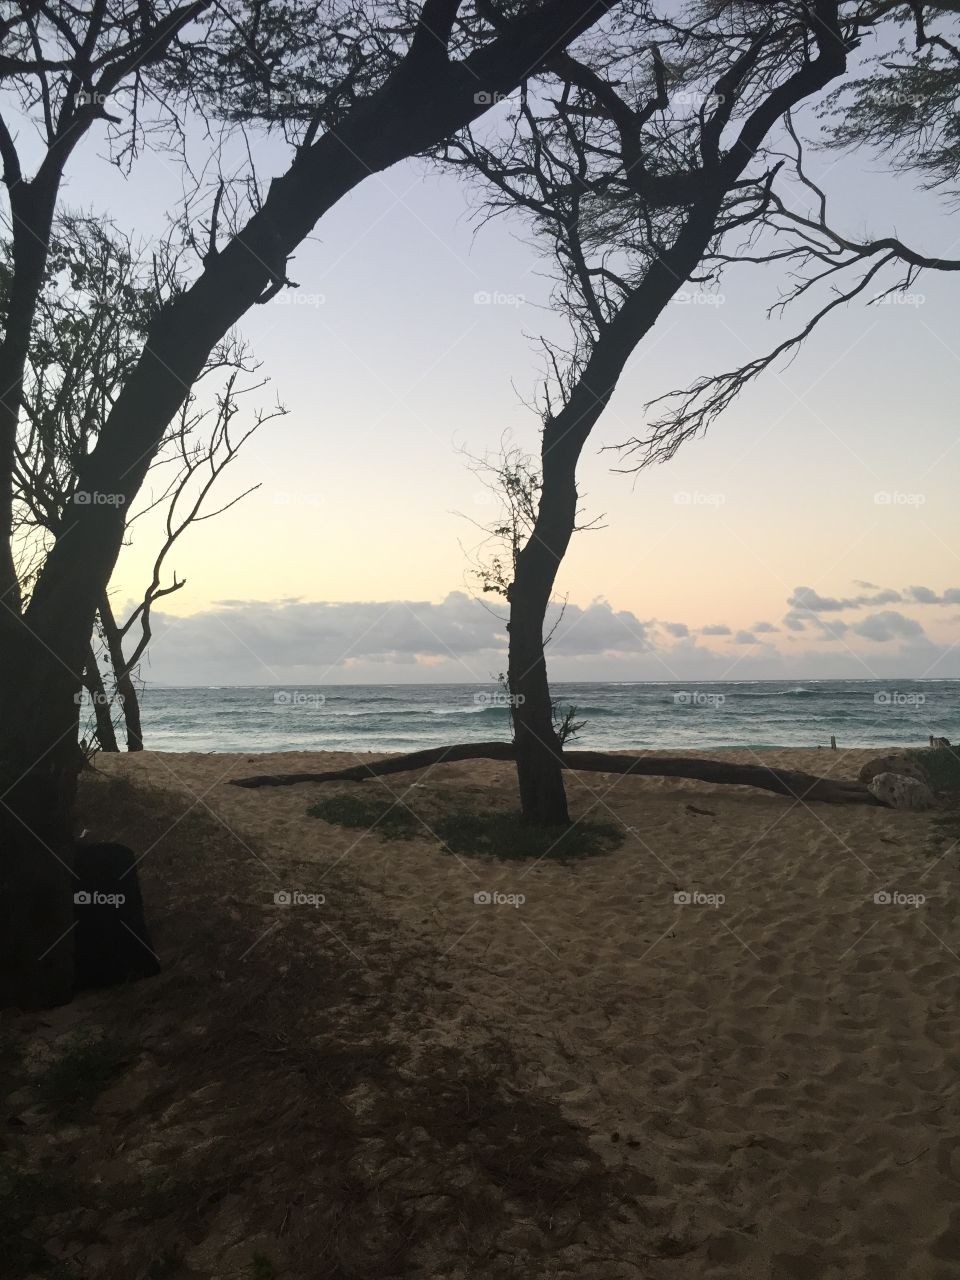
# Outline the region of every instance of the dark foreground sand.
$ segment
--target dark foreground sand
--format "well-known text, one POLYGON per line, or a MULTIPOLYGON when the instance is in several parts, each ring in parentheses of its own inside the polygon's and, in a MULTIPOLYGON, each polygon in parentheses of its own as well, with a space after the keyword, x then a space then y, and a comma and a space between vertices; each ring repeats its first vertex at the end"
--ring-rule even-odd
MULTIPOLYGON (((164 977, 120 993, 90 996, 17 1031, 42 1063, 88 1024, 131 1039, 123 1074, 69 1125, 53 1127, 19 1090, 20 1135, 34 1167, 63 1162, 93 1187, 87 1217, 42 1217, 44 1239, 84 1277, 333 1280, 502 1277, 677 1280, 943 1280, 960 1275, 960 943, 957 824, 944 816, 802 803, 743 788, 593 774, 569 780, 573 813, 622 822, 630 832, 617 852, 572 864, 517 864, 451 856, 430 835, 397 842, 311 819, 306 806, 335 785, 246 791, 226 785, 231 776, 352 764, 349 756, 150 754, 102 759, 84 786, 84 815, 99 830, 136 843, 164 977), (274 894, 324 895, 323 905, 274 903, 274 894)), ((386 779, 398 802, 422 809, 510 807, 516 801, 510 766, 479 761, 386 779)), ((871 751, 764 753, 781 765, 852 777, 871 751)))

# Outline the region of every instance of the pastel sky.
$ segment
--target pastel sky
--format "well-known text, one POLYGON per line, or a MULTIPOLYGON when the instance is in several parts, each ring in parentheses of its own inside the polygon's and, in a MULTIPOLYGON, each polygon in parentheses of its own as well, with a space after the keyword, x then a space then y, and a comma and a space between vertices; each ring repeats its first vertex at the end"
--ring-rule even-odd
MULTIPOLYGON (((259 491, 183 539, 171 564, 188 584, 164 603, 148 675, 170 683, 475 679, 502 668, 502 628, 470 597, 469 554, 494 508, 462 455, 496 450, 503 435, 535 452, 539 420, 527 405, 541 381, 538 335, 561 336, 550 305, 550 263, 538 257, 520 220, 475 228, 476 189, 412 161, 368 180, 325 218, 288 268, 300 287, 250 314, 242 327, 289 413, 250 441, 224 481, 224 498, 259 482, 259 491)), ((636 476, 615 473, 619 455, 601 450, 643 432, 650 398, 765 350, 801 322, 800 310, 778 323, 764 316, 785 280, 776 268, 732 268, 714 296, 673 303, 634 357, 583 461, 580 486, 588 516, 602 516, 602 529, 576 536, 557 585, 576 624, 552 649, 552 670, 561 679, 960 675, 960 566, 956 490, 958 447, 957 277, 922 276, 907 303, 852 307, 832 317, 794 360, 753 385, 704 439, 687 445, 672 462, 636 476)), ((830 191, 837 219, 852 234, 890 230, 930 251, 957 254, 957 220, 936 198, 886 174, 882 161, 812 152, 808 168, 830 191)), ((149 237, 180 198, 181 178, 169 161, 145 154, 128 180, 105 164, 74 164, 66 201, 112 215, 120 226, 149 237)), ((155 552, 156 523, 139 522, 113 582, 118 606, 142 593, 155 552)), ((262 139, 254 153, 262 177, 280 169, 286 155, 282 144, 262 139)))

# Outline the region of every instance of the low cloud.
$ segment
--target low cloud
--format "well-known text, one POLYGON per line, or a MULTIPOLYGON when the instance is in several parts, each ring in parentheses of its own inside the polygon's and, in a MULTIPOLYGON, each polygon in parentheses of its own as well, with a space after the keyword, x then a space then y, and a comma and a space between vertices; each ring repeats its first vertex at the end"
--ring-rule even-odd
MULTIPOLYGON (((440 601, 319 602, 287 597, 276 601, 228 600, 187 617, 154 614, 154 640, 143 668, 146 679, 167 684, 284 684, 447 681, 486 682, 505 669, 507 652, 506 608, 453 591, 440 601)), ((864 600, 885 601, 895 594, 917 609, 960 603, 960 589, 934 590, 914 585, 900 592, 859 584, 865 594, 847 598, 823 596, 811 588, 796 588, 781 627, 764 619, 745 629, 718 622, 696 628, 684 622, 644 620, 601 599, 586 605, 551 606, 547 620, 549 670, 554 680, 724 679, 730 672, 731 655, 738 657, 737 678, 784 678, 809 674, 865 676, 864 663, 878 676, 934 673, 939 676, 960 674, 960 650, 933 641, 918 620, 890 607, 864 611, 864 600), (854 613, 847 621, 838 605, 854 613)))
POLYGON ((820 596, 813 588, 799 585, 788 599, 787 603, 792 609, 802 613, 840 612, 845 610, 901 602, 903 598, 902 593, 889 588, 875 590, 873 594, 864 594, 848 598, 837 598, 820 596))
MULTIPOLYGON (((181 618, 154 614, 156 645, 152 651, 165 681, 174 669, 204 673, 193 678, 217 680, 222 667, 243 668, 244 682, 285 682, 296 678, 322 680, 330 672, 368 664, 430 667, 448 660, 464 666, 463 678, 488 679, 491 662, 503 666, 507 645, 505 611, 491 608, 461 592, 451 592, 442 602, 406 601, 379 602, 225 601, 218 607, 181 618)), ((637 655, 653 648, 646 624, 629 611, 616 611, 604 600, 586 606, 551 606, 547 620, 548 654, 575 658, 620 654, 637 655)))
POLYGON ((939 603, 939 598, 936 592, 927 587, 921 586, 912 586, 907 589, 906 594, 908 599, 916 603, 931 604, 939 603))
POLYGON ((941 595, 926 586, 911 586, 905 590, 904 598, 914 603, 940 605, 951 605, 960 604, 960 588, 948 588, 941 595))
POLYGON ((925 631, 921 624, 897 611, 887 610, 866 617, 851 628, 854 633, 870 640, 880 643, 886 643, 896 639, 905 638, 916 639, 920 637, 925 638, 925 631))
POLYGON ((870 590, 870 594, 862 594, 851 597, 824 597, 811 587, 797 586, 787 601, 791 612, 798 615, 827 613, 878 607, 883 605, 901 603, 944 605, 960 603, 960 588, 948 588, 941 594, 926 586, 911 585, 900 590, 878 587, 874 584, 859 581, 854 584, 870 590))

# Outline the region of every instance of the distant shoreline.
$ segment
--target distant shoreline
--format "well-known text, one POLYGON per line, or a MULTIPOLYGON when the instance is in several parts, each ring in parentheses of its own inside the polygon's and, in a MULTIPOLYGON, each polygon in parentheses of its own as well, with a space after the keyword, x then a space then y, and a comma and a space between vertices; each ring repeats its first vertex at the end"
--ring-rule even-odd
MULTIPOLYGON (((666 750, 699 752, 827 748, 834 737, 840 747, 880 747, 892 742, 926 744, 931 736, 960 739, 960 681, 746 681, 700 682, 678 681, 561 682, 552 687, 559 714, 572 707, 582 728, 574 743, 579 748, 598 751, 666 750)), ((311 685, 292 682, 281 685, 148 686, 141 700, 144 746, 157 751, 249 752, 332 751, 394 753, 468 742, 508 740, 512 732, 508 692, 494 683, 311 685)), ((93 708, 85 704, 81 712, 82 736, 92 736, 93 708)))
MULTIPOLYGON (((650 686, 667 688, 683 685, 723 685, 732 687, 754 684, 858 684, 863 685, 893 683, 960 684, 960 677, 911 676, 897 675, 876 677, 817 677, 797 676, 748 679, 714 679, 706 677, 680 677, 669 680, 640 679, 630 680, 551 680, 551 687, 585 686, 594 685, 606 687, 650 686)), ((312 682, 292 680, 264 683, 214 683, 204 682, 177 684, 154 681, 145 681, 145 690, 232 689, 282 689, 294 686, 300 688, 380 688, 405 689, 497 687, 497 680, 478 681, 338 682, 312 682)))

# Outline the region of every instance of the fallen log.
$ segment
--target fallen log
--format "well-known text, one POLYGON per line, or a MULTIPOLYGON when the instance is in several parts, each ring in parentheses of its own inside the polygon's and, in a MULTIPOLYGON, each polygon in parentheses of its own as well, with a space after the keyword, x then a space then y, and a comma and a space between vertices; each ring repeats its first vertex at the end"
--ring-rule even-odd
MULTIPOLYGON (((823 778, 800 771, 777 769, 767 765, 744 764, 680 756, 635 756, 588 751, 568 751, 563 754, 563 767, 574 772, 594 772, 682 778, 714 783, 753 786, 795 799, 837 803, 856 803, 884 807, 864 783, 848 780, 823 778)), ((389 757, 327 772, 252 776, 230 780, 232 785, 247 788, 295 785, 301 783, 362 782, 369 778, 417 770, 439 764, 472 759, 514 760, 514 747, 506 741, 456 744, 389 757)))

